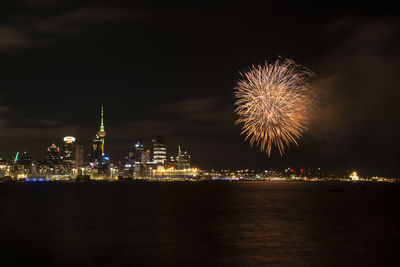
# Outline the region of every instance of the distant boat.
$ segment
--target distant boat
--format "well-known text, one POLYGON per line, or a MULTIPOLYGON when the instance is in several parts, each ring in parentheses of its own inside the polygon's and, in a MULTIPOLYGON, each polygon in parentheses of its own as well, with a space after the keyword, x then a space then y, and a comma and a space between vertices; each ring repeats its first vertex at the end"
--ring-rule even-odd
POLYGON ((332 186, 331 184, 328 190, 328 191, 335 192, 343 192, 344 190, 344 186, 340 184, 333 184, 332 186))

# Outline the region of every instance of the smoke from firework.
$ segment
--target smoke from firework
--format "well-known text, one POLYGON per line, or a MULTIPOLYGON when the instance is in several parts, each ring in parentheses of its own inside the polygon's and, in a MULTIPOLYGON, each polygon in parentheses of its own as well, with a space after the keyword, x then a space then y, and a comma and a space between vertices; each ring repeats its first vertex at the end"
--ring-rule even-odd
POLYGON ((315 107, 315 92, 311 82, 315 77, 315 74, 310 70, 300 65, 289 59, 281 60, 277 59, 274 64, 267 64, 260 66, 252 66, 249 72, 242 74, 242 78, 235 87, 236 107, 235 111, 239 117, 236 121, 236 124, 243 124, 242 131, 242 135, 244 133, 252 146, 255 142, 269 157, 273 144, 277 147, 281 155, 283 155, 285 147, 292 143, 298 144, 297 140, 301 137, 302 133, 306 128, 310 118, 311 113, 315 107))

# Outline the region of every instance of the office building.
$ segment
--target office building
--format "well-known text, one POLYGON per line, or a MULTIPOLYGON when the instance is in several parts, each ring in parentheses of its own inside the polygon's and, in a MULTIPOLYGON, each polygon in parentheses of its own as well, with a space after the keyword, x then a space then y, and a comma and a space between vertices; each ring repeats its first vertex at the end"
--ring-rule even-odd
POLYGON ((60 148, 58 147, 53 143, 49 148, 48 146, 46 153, 45 164, 51 166, 57 165, 62 163, 62 159, 61 152, 60 148))
POLYGON ((81 145, 75 145, 74 149, 74 153, 75 167, 78 168, 82 167, 84 164, 84 153, 83 146, 81 145))
POLYGON ((153 149, 152 154, 153 152, 152 160, 157 164, 162 165, 166 162, 167 156, 167 151, 165 141, 164 139, 160 137, 157 137, 152 140, 153 142, 153 149))
POLYGON ((178 149, 177 164, 177 169, 179 170, 183 170, 190 169, 190 156, 187 151, 183 152, 181 150, 179 145, 178 149))

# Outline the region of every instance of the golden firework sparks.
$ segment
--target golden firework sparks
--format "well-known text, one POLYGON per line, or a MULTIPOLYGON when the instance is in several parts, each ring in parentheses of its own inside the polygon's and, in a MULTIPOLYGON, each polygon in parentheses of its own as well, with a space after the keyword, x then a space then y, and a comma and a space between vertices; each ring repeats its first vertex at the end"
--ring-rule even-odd
POLYGON ((281 155, 283 155, 285 147, 292 143, 298 144, 297 141, 308 124, 310 115, 315 106, 315 96, 311 81, 315 78, 315 74, 310 70, 300 65, 289 59, 281 60, 278 59, 274 64, 267 64, 260 66, 253 66, 247 73, 242 74, 242 78, 235 87, 236 107, 235 111, 239 117, 236 121, 236 124, 243 124, 242 129, 242 134, 246 135, 245 140, 249 139, 250 145, 257 144, 269 157, 273 143, 277 146, 281 155))

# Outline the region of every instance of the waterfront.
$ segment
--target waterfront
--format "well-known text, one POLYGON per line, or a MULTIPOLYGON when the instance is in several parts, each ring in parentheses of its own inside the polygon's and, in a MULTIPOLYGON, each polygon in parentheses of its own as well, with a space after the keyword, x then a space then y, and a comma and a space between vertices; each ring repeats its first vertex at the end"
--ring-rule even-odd
POLYGON ((330 183, 278 182, 250 182, 150 183, 121 183, 91 182, 87 183, 0 183, 1 223, 1 265, 16 265, 38 264, 51 266, 70 265, 112 266, 119 265, 154 266, 265 266, 305 265, 324 266, 387 265, 395 260, 396 246, 400 236, 398 227, 397 206, 400 188, 398 184, 367 184, 366 190, 360 190, 355 183, 343 183, 344 192, 329 192, 330 183))

